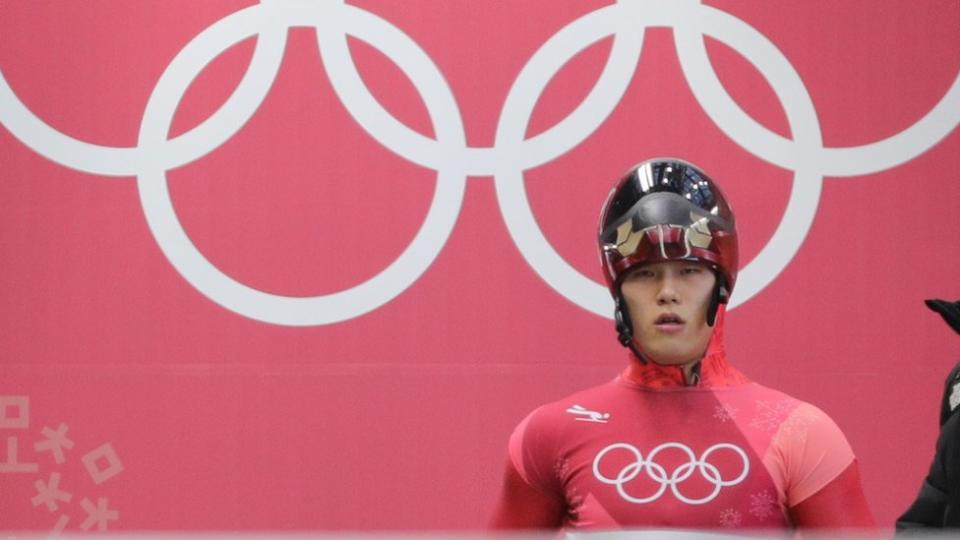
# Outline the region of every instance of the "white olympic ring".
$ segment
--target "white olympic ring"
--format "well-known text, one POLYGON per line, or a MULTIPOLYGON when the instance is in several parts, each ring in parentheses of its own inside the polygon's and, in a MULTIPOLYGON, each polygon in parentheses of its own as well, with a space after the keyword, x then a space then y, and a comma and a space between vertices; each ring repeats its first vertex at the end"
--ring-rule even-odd
POLYGON ((927 151, 960 123, 960 72, 938 104, 914 125, 882 141, 850 148, 824 148, 817 113, 798 73, 773 43, 746 22, 697 0, 619 1, 574 20, 545 42, 522 68, 503 103, 493 147, 468 147, 458 103, 435 63, 411 38, 389 22, 343 1, 264 0, 259 4, 232 13, 201 32, 178 53, 152 90, 141 124, 136 148, 103 147, 69 137, 40 120, 18 99, 0 70, 0 123, 27 146, 51 160, 74 169, 107 176, 136 176, 146 219, 160 247, 173 266, 197 291, 233 312, 264 322, 295 326, 329 324, 356 317, 380 307, 404 291, 424 273, 441 250, 458 218, 467 176, 493 176, 500 208, 512 239, 535 272, 557 292, 588 311, 612 318, 612 303, 606 288, 575 270, 551 246, 537 224, 525 192, 523 171, 549 162, 572 149, 589 137, 616 108, 631 81, 648 27, 671 27, 684 76, 708 116, 737 144, 758 157, 795 173, 790 198, 780 225, 758 255, 741 269, 730 310, 760 292, 785 268, 801 246, 815 216, 824 176, 842 177, 869 174, 900 165, 927 151), (423 224, 400 257, 371 279, 345 291, 314 297, 290 297, 263 292, 237 282, 216 268, 195 247, 177 219, 164 178, 167 171, 199 159, 231 138, 257 110, 272 85, 281 64, 289 27, 313 26, 327 75, 336 94, 359 125, 384 147, 411 162, 437 171, 436 191, 423 224), (378 103, 357 72, 347 45, 347 34, 359 38, 385 54, 408 76, 426 105, 437 139, 427 138, 400 122, 378 103), (233 44, 256 35, 257 41, 251 63, 235 91, 216 112, 189 132, 168 140, 170 122, 188 86, 207 65, 233 44), (793 140, 775 134, 745 113, 722 86, 707 57, 704 35, 722 41, 746 58, 769 82, 785 110, 793 140), (577 53, 611 35, 614 43, 601 75, 585 99, 567 117, 537 136, 524 139, 531 114, 548 81, 577 53))
MULTIPOLYGON (((464 194, 466 176, 448 167, 439 168, 436 190, 426 218, 412 242, 397 260, 371 279, 351 289, 332 294, 312 297, 288 297, 263 292, 235 281, 211 264, 192 243, 178 221, 167 188, 164 169, 157 167, 140 171, 138 185, 147 221, 165 254, 185 279, 216 302, 230 310, 266 322, 295 326, 323 324, 345 320, 365 313, 399 295, 429 267, 451 232, 464 194)), ((339 57, 347 54, 346 31, 382 48, 401 68, 418 75, 429 60, 426 55, 396 29, 366 12, 350 6, 333 4, 331 9, 294 9, 296 5, 278 2, 269 19, 276 25, 310 22, 317 27, 319 42, 333 50, 323 56, 330 72, 348 62, 339 57)), ((197 71, 181 70, 178 60, 191 57, 178 55, 160 79, 182 94, 202 67, 231 45, 252 35, 251 24, 264 16, 262 4, 238 12, 218 22, 212 29, 224 28, 221 41, 201 49, 206 56, 190 65, 197 71)), ((423 97, 439 140, 450 141, 450 146, 465 145, 464 130, 452 96, 440 78, 413 76, 412 81, 423 97)), ((168 132, 179 101, 153 99, 160 94, 154 93, 148 102, 140 133, 140 147, 160 146, 168 132)), ((330 77, 341 96, 358 96, 359 75, 351 77, 330 77)), ((209 29, 196 37, 197 42, 208 33, 209 29)), ((360 124, 369 129, 365 117, 360 124)))
POLYGON ((682 502, 692 505, 704 504, 715 499, 723 488, 739 484, 746 478, 751 467, 747 454, 738 446, 728 443, 718 443, 708 448, 699 459, 688 446, 675 442, 667 442, 659 445, 652 450, 646 459, 636 447, 627 443, 614 443, 601 450, 594 459, 592 468, 595 478, 605 484, 614 485, 623 499, 634 504, 646 504, 659 499, 669 487, 675 497, 682 502), (739 475, 730 480, 724 480, 718 468, 707 461, 711 454, 720 449, 728 449, 734 451, 742 460, 743 468, 739 475), (615 478, 609 478, 600 471, 600 462, 610 452, 618 449, 628 450, 634 457, 634 461, 621 468, 615 478), (682 494, 677 485, 690 478, 695 470, 699 470, 702 478, 713 485, 713 490, 708 494, 699 498, 690 498, 682 494), (660 485, 652 495, 641 498, 635 497, 626 491, 625 485, 635 479, 642 471, 646 471, 647 477, 660 485), (680 450, 687 456, 688 462, 680 465, 668 476, 664 467, 654 461, 657 453, 671 448, 680 450))

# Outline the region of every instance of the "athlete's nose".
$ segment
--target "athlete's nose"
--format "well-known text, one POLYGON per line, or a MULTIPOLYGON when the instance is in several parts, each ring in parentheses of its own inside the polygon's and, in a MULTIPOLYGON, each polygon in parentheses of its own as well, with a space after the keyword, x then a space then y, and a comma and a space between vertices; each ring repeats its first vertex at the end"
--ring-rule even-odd
POLYGON ((677 293, 676 282, 674 277, 669 272, 665 272, 660 278, 658 284, 659 286, 656 299, 658 305, 663 305, 673 303, 678 303, 679 299, 677 293))

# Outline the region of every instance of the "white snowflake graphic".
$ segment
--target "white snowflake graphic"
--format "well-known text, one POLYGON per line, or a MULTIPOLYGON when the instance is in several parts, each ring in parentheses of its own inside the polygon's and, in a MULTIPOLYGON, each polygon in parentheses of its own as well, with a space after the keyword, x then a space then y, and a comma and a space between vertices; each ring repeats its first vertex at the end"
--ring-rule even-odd
POLYGON ((730 528, 739 526, 742 521, 742 515, 737 511, 731 508, 723 510, 720 514, 719 523, 721 526, 730 528))
POLYGON ((715 406, 713 417, 721 422, 725 422, 729 420, 733 420, 736 416, 738 409, 730 404, 720 404, 715 406))
POLYGON ((570 464, 568 458, 559 458, 555 463, 553 469, 554 474, 557 479, 561 481, 565 480, 570 471, 570 464))
POLYGON ((784 439, 789 440, 806 439, 809 426, 815 422, 816 418, 811 411, 802 410, 791 415, 781 426, 774 438, 774 442, 781 443, 784 439))
POLYGON ((773 514, 776 501, 773 496, 769 491, 765 490, 750 496, 751 503, 750 506, 750 513, 760 519, 764 519, 773 514))
POLYGON ((771 403, 763 400, 756 401, 757 414, 750 422, 750 426, 769 432, 775 431, 788 417, 793 407, 793 400, 783 400, 771 403))
POLYGON ((585 500, 583 496, 574 488, 567 498, 567 511, 569 516, 573 521, 578 520, 585 500))

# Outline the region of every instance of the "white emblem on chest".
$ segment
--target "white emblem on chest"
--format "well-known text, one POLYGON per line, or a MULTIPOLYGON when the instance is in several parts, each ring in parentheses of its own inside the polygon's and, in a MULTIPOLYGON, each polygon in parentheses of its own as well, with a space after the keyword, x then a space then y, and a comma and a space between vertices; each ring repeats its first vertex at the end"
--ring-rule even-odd
POLYGON ((564 411, 577 417, 574 420, 599 423, 607 423, 610 417, 610 413, 603 413, 590 410, 576 404, 564 411))
POLYGON ((952 411, 957 408, 958 405, 960 405, 960 382, 953 385, 952 393, 949 398, 949 402, 950 410, 952 411))
POLYGON ((749 459, 745 451, 731 443, 719 443, 707 448, 699 458, 688 446, 677 442, 667 442, 657 446, 645 457, 635 446, 625 443, 614 443, 599 451, 593 462, 593 475, 602 483, 615 486, 621 497, 626 501, 637 504, 646 504, 657 500, 669 489, 678 500, 691 505, 705 504, 715 499, 723 488, 739 484, 747 477, 750 467, 749 459), (742 469, 738 475, 726 481, 719 468, 709 462, 710 455, 722 450, 732 451, 737 454, 742 462, 742 469), (626 465, 612 478, 605 476, 601 471, 601 462, 609 453, 618 450, 627 451, 633 455, 634 461, 626 465), (695 472, 699 472, 700 476, 714 487, 710 493, 700 498, 690 498, 682 494, 678 485, 691 477, 695 472), (641 472, 645 472, 647 478, 659 486, 652 495, 640 498, 627 493, 626 485, 639 476, 641 472), (668 475, 666 468, 655 461, 657 454, 671 448, 678 449, 688 456, 688 462, 678 466, 668 475))

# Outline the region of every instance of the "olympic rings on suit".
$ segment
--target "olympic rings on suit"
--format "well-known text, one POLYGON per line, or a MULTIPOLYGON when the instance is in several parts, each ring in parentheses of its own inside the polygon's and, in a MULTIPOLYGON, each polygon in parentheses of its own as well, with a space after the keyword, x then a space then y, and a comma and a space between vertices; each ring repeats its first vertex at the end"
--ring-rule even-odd
POLYGON ((698 458, 689 446, 676 442, 668 442, 656 446, 645 459, 637 448, 627 443, 614 443, 601 450, 595 457, 592 468, 595 478, 605 484, 614 485, 623 499, 634 504, 646 504, 657 500, 669 489, 678 500, 691 505, 705 504, 716 498, 724 487, 734 486, 742 482, 749 475, 750 463, 746 452, 734 444, 720 443, 712 445, 698 458), (736 453, 742 461, 742 468, 736 476, 728 480, 724 480, 719 468, 708 461, 710 456, 715 452, 723 449, 730 450, 736 453), (600 463, 607 454, 616 450, 626 450, 634 456, 634 461, 624 466, 613 479, 608 477, 600 471, 600 463), (701 498, 691 498, 684 495, 678 485, 689 479, 698 470, 701 478, 714 486, 711 492, 701 498), (687 457, 689 461, 678 466, 668 475, 666 469, 654 460, 660 452, 671 448, 681 450, 687 457), (644 471, 648 479, 660 485, 654 493, 646 497, 636 497, 627 492, 626 485, 638 477, 644 471))

